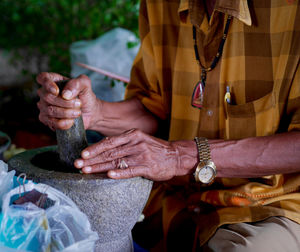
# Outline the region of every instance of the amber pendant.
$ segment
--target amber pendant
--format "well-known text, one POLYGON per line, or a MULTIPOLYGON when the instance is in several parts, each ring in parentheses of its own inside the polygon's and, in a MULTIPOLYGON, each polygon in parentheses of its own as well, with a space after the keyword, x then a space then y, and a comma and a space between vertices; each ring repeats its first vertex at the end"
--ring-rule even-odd
POLYGON ((193 92, 191 105, 194 107, 201 109, 203 107, 204 91, 204 86, 202 81, 199 81, 196 85, 193 92))

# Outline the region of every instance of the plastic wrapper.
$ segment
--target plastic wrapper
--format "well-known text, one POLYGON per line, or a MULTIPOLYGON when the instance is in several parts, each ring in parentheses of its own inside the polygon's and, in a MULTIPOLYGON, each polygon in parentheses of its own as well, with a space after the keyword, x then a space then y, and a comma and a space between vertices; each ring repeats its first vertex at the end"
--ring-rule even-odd
POLYGON ((1 223, 0 244, 7 247, 16 249, 20 250, 37 251, 49 251, 50 245, 50 231, 45 211, 31 203, 26 203, 22 205, 12 205, 8 207, 5 205, 5 201, 4 199, 3 210, 3 218, 1 223))
POLYGON ((85 214, 84 214, 77 209, 70 206, 57 206, 50 208, 47 212, 47 216, 49 221, 49 225, 51 229, 51 251, 77 252, 86 251, 93 251, 94 244, 98 237, 97 233, 91 231, 90 224, 85 214))
POLYGON ((30 202, 22 205, 13 205, 12 202, 19 197, 20 190, 23 193, 23 185, 12 190, 4 196, 2 205, 3 215, 2 221, 0 227, 0 251, 33 251, 40 252, 49 251, 53 252, 60 251, 67 252, 94 251, 94 245, 98 237, 97 233, 92 231, 88 220, 85 214, 81 212, 72 200, 59 191, 45 184, 35 184, 30 181, 26 184, 26 193, 34 189, 42 193, 46 193, 48 196, 45 209, 40 208, 30 202), (11 250, 3 250, 4 247, 11 250))
POLYGON ((98 98, 107 101, 119 101, 124 99, 125 88, 123 83, 117 82, 113 86, 111 79, 107 78, 103 75, 99 74, 76 65, 76 62, 78 62, 97 67, 115 74, 129 78, 132 64, 139 48, 139 39, 131 31, 121 28, 116 28, 110 31, 109 31, 96 39, 88 41, 78 41, 71 44, 70 49, 72 70, 71 75, 72 77, 76 77, 82 74, 86 74, 91 80, 92 84, 92 88, 98 98), (135 46, 127 46, 131 44, 135 46))
POLYGON ((1 209, 3 196, 10 191, 13 187, 13 178, 15 174, 15 171, 12 171, 8 172, 8 167, 6 163, 1 160, 0 161, 0 211, 1 209))

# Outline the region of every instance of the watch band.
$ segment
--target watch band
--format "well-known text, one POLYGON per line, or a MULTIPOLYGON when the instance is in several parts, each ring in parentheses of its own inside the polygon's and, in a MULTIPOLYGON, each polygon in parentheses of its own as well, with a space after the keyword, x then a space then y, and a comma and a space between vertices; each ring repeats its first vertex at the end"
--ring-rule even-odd
MULTIPOLYGON (((216 176, 216 167, 212 160, 211 161, 210 147, 207 138, 201 138, 195 137, 194 139, 196 143, 198 151, 199 161, 199 162, 195 171, 194 176, 196 182, 202 182, 204 186, 205 185, 210 185, 214 180, 216 176), (200 177, 200 173, 202 169, 206 169, 208 168, 212 170, 211 178, 204 182, 200 177)), ((204 178, 204 180, 206 179, 208 178, 204 178)))
POLYGON ((195 137, 194 139, 197 145, 199 161, 199 163, 204 162, 210 160, 211 160, 210 149, 207 138, 201 137, 202 138, 195 137))

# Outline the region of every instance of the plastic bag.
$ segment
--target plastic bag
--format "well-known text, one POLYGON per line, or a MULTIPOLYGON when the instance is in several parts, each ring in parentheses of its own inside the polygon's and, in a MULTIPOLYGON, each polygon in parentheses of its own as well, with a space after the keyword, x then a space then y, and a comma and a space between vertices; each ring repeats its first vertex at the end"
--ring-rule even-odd
POLYGON ((8 167, 6 163, 1 160, 0 161, 0 211, 1 209, 3 196, 13 188, 13 178, 15 174, 15 171, 12 171, 8 172, 8 167))
POLYGON ((49 221, 49 225, 51 229, 51 251, 62 251, 66 252, 81 251, 93 251, 94 244, 98 237, 97 233, 91 232, 90 224, 85 214, 74 208, 70 206, 55 206, 47 211, 47 216, 49 221))
POLYGON ((5 246, 12 249, 28 251, 49 251, 54 252, 59 251, 68 252, 93 251, 95 242, 98 238, 97 233, 92 231, 86 215, 82 213, 71 199, 59 191, 45 184, 35 184, 30 181, 26 184, 26 192, 30 191, 34 189, 42 193, 47 193, 49 201, 46 205, 50 205, 46 210, 39 208, 31 203, 26 203, 22 205, 12 205, 13 200, 19 195, 19 190, 22 190, 23 186, 15 188, 5 195, 3 201, 3 219, 0 228, 0 247, 5 246))
POLYGON ((70 47, 71 61, 72 70, 71 75, 72 77, 76 77, 83 73, 89 76, 92 82, 92 88, 98 98, 108 101, 119 101, 124 99, 125 88, 123 84, 118 82, 113 87, 111 84, 111 80, 102 75, 83 68, 76 65, 76 61, 82 63, 101 68, 101 69, 129 78, 132 64, 139 48, 139 39, 130 31, 120 28, 116 28, 106 33, 95 40, 74 42, 70 47), (129 44, 136 45, 130 48, 129 49, 129 44))
POLYGON ((26 203, 22 205, 12 205, 8 207, 7 206, 4 199, 3 210, 3 219, 1 223, 0 244, 7 247, 12 248, 19 250, 37 251, 49 251, 50 245, 50 231, 47 218, 45 213, 46 212, 31 203, 26 203))

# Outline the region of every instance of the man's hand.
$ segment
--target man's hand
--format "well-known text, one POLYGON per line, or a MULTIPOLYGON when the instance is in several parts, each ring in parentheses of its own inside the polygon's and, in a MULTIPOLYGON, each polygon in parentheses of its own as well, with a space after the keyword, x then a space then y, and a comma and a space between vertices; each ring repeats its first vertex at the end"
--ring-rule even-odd
POLYGON ((62 80, 66 80, 67 78, 55 73, 42 73, 37 76, 37 82, 42 86, 38 91, 38 93, 40 100, 37 105, 40 111, 39 119, 42 122, 53 130, 58 129, 68 129, 73 125, 74 119, 81 115, 83 118, 85 128, 89 128, 95 118, 95 114, 99 115, 100 108, 99 110, 100 103, 97 99, 91 88, 91 84, 90 80, 87 76, 83 75, 69 81, 63 91, 59 95, 59 89, 55 83, 57 81, 62 80))
POLYGON ((175 176, 181 175, 180 154, 175 142, 169 142, 148 135, 138 130, 134 129, 126 132, 120 135, 107 138, 98 143, 88 147, 82 152, 82 159, 75 160, 75 166, 78 168, 82 168, 83 173, 93 173, 108 172, 108 176, 115 179, 132 178, 130 177, 141 176, 152 180, 159 181, 169 180, 175 176))

